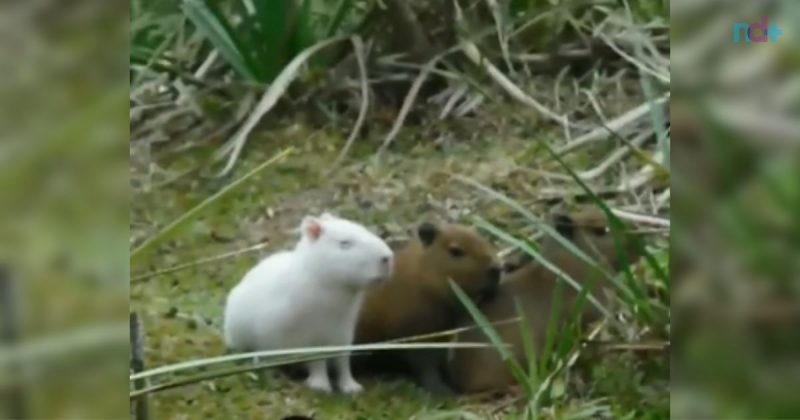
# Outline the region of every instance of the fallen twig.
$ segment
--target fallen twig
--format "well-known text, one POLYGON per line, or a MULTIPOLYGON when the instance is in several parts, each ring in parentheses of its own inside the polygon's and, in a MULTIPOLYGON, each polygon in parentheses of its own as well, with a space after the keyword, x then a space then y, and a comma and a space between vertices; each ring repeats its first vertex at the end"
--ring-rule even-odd
POLYGON ((394 139, 399 132, 415 100, 422 85, 432 70, 443 56, 440 54, 428 61, 415 80, 408 92, 404 100, 403 104, 390 132, 387 135, 379 150, 379 156, 383 153, 394 139))
MULTIPOLYGON (((617 131, 637 121, 641 118, 647 115, 650 111, 651 104, 646 102, 601 126, 579 137, 556 150, 559 155, 564 155, 572 152, 592 142, 603 140, 610 136, 612 131, 617 131)), ((670 98, 668 93, 655 101, 655 104, 663 104, 670 98)))
POLYGON ((462 49, 467 57, 475 64, 485 70, 489 76, 503 88, 511 97, 524 104, 531 107, 544 116, 556 122, 564 127, 568 127, 568 122, 565 116, 557 114, 550 110, 528 95, 517 86, 481 54, 478 48, 473 42, 464 40, 462 43, 462 49))

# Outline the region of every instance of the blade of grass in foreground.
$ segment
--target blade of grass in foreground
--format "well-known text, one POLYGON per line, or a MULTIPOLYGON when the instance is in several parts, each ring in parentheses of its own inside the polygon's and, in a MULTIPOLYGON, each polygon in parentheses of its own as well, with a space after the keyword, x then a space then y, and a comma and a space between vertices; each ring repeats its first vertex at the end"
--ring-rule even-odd
MULTIPOLYGON (((547 364, 555 344, 557 334, 556 323, 561 309, 561 305, 563 297, 563 285, 561 281, 557 281, 553 293, 553 303, 551 307, 550 317, 547 328, 545 340, 541 355, 539 370, 544 372, 547 368, 547 364)), ((579 293, 587 295, 589 288, 585 286, 579 293)))
POLYGON ((326 346, 289 349, 260 351, 219 356, 182 362, 170 365, 162 366, 130 375, 130 381, 171 373, 179 372, 191 369, 250 359, 257 357, 263 358, 305 355, 312 354, 329 356, 340 352, 377 351, 412 349, 438 349, 461 348, 478 348, 487 347, 486 343, 442 343, 396 344, 376 343, 345 346, 326 346))
POLYGON ((451 288, 461 302, 466 308, 472 317, 500 354, 501 358, 517 381, 524 386, 528 395, 532 395, 532 390, 523 370, 507 346, 500 338, 496 330, 471 300, 456 283, 450 280, 451 288))
POLYGON ((602 271, 607 273, 607 271, 601 266, 590 256, 575 246, 569 239, 565 238, 559 233, 548 223, 528 210, 518 202, 486 186, 471 178, 460 175, 452 175, 454 179, 471 186, 482 191, 491 197, 507 205, 518 212, 536 225, 540 229, 551 237, 577 257, 587 264, 602 271))
POLYGON ((623 240, 629 241, 643 257, 659 277, 666 275, 653 256, 649 253, 636 235, 632 235, 628 238, 623 239, 625 228, 623 223, 610 209, 601 198, 596 195, 586 184, 547 143, 541 143, 551 155, 569 174, 573 179, 605 214, 610 226, 614 241, 615 251, 623 266, 626 281, 627 296, 624 296, 635 314, 640 314, 648 324, 654 324, 656 317, 653 305, 647 297, 642 287, 632 274, 629 261, 622 247, 623 240))
POLYGON ((199 214, 242 185, 248 180, 269 166, 283 159, 293 151, 292 146, 279 153, 211 196, 179 217, 150 238, 145 241, 138 247, 131 252, 130 260, 132 264, 143 257, 146 253, 166 240, 180 228, 199 215, 199 214))
MULTIPOLYGON (((555 160, 561 165, 586 193, 601 209, 605 213, 611 224, 612 232, 615 236, 615 244, 616 250, 619 254, 619 233, 624 229, 622 223, 599 196, 594 193, 582 180, 547 143, 541 143, 555 160)), ((640 255, 642 255, 648 265, 656 274, 658 278, 667 288, 670 282, 668 273, 661 266, 653 255, 649 252, 636 235, 631 235, 628 239, 640 255)), ((663 165, 651 158, 634 146, 626 139, 618 134, 610 128, 604 127, 616 138, 631 148, 634 154, 661 173, 668 177, 670 173, 668 166, 663 165)), ((660 126, 657 120, 653 122, 656 130, 660 127, 663 131, 658 138, 664 138, 665 143, 670 142, 663 124, 660 126)), ((619 255, 625 266, 626 278, 630 279, 630 273, 624 253, 619 255)), ((650 100, 652 104, 651 109, 660 101, 656 100, 650 100)))
POLYGON ((247 366, 242 366, 229 369, 223 369, 211 372, 207 372, 197 375, 168 382, 161 383, 149 386, 150 387, 130 391, 129 398, 135 398, 144 395, 184 386, 207 380, 220 378, 253 371, 281 366, 313 360, 317 359, 316 355, 307 357, 288 358, 281 360, 254 364, 247 366))
MULTIPOLYGON (((474 220, 475 225, 489 232, 509 244, 523 250, 546 268, 557 275, 561 279, 567 283, 578 292, 581 292, 584 288, 576 281, 571 277, 549 261, 523 241, 518 239, 498 228, 494 225, 479 217, 475 217, 474 220)), ((603 314, 610 317, 610 311, 596 299, 589 294, 588 300, 603 314)))
POLYGON ((519 326, 520 336, 522 339, 523 349, 528 366, 527 375, 528 373, 527 380, 531 389, 539 387, 539 379, 537 365, 537 357, 535 349, 534 334, 533 329, 524 313, 523 307, 515 296, 515 306, 516 312, 520 320, 519 326))
MULTIPOLYGON (((490 196, 506 204, 536 224, 538 228, 558 242, 562 246, 595 270, 603 273, 605 277, 625 298, 635 300, 635 295, 630 286, 618 279, 604 267, 580 249, 568 239, 563 237, 557 230, 526 209, 516 201, 470 178, 459 175, 452 175, 455 179, 472 186, 484 192, 490 196)), ((540 255, 520 241, 515 240, 508 243, 523 249, 530 255, 535 257, 540 255)), ((558 274, 574 288, 580 290, 574 281, 560 272, 552 270, 553 265, 548 263, 542 263, 554 273, 558 274)), ((621 222, 614 216, 617 221, 617 228, 612 224, 612 230, 618 235, 621 222)), ((590 296, 589 300, 605 314, 609 313, 599 307, 594 298, 590 296)), ((542 144, 550 150, 548 144, 542 144)), ((497 234, 495 228, 491 233, 497 234)), ((619 244, 615 243, 618 252, 619 244)), ((505 237, 511 237, 506 233, 505 237)), ((625 261, 624 255, 621 260, 625 261)), ((590 190, 588 194, 593 194, 590 190)), ((536 259, 541 262, 541 258, 536 259)))

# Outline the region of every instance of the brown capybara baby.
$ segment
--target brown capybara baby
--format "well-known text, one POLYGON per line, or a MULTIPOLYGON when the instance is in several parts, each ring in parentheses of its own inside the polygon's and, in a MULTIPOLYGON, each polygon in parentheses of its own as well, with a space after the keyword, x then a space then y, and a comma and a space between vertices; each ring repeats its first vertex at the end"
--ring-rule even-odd
MULTIPOLYGON (((538 355, 544 344, 553 306, 554 291, 558 280, 556 275, 540 263, 530 262, 507 276, 500 285, 494 298, 479 307, 489 322, 500 322, 518 317, 515 301, 518 301, 527 322, 530 326, 536 352, 538 355)), ((495 348, 477 349, 454 349, 448 364, 448 379, 451 386, 461 393, 468 393, 503 389, 514 383, 514 379, 495 348)), ((596 208, 568 215, 560 213, 553 214, 553 225, 559 233, 604 267, 617 271, 621 270, 623 262, 618 256, 605 214, 596 208)), ((541 255, 583 286, 590 285, 590 291, 602 303, 607 280, 602 278, 602 274, 548 236, 542 244, 541 255)), ((522 366, 527 366, 519 322, 507 322, 494 326, 502 341, 509 344, 516 361, 522 366)), ((577 291, 565 282, 562 287, 558 329, 565 322, 568 312, 578 297, 577 291)), ((490 342, 479 328, 460 333, 457 340, 463 342, 490 342)), ((587 301, 582 308, 581 321, 587 323, 599 319, 601 313, 587 301)), ((638 255, 631 244, 622 244, 629 264, 633 262, 638 255)), ((468 314, 462 325, 475 325, 468 314)), ((626 242, 623 234, 621 240, 626 242)))
MULTIPOLYGON (((463 306, 452 291, 448 280, 453 279, 472 299, 482 302, 491 297, 496 291, 501 271, 490 243, 473 229, 462 225, 423 223, 417 230, 417 236, 401 249, 395 252, 394 270, 391 278, 368 292, 359 315, 355 337, 355 343, 374 343, 451 329, 464 314, 463 306)), ((425 349, 396 352, 375 352, 360 363, 364 369, 375 371, 397 368, 404 371, 410 371, 424 388, 435 393, 450 393, 450 389, 443 380, 446 351, 425 349)), ((450 341, 445 337, 437 341, 450 341)))

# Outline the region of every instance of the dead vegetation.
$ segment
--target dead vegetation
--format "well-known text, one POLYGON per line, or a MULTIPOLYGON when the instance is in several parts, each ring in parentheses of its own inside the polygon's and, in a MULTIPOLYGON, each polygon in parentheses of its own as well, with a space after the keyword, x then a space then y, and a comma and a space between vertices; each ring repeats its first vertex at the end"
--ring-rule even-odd
MULTIPOLYGON (((617 215, 653 233, 653 256, 668 266, 669 197, 669 126, 666 111, 670 82, 667 2, 621 1, 556 2, 542 1, 405 2, 386 0, 384 10, 378 2, 358 2, 339 31, 299 49, 268 83, 247 80, 179 10, 150 12, 145 1, 131 19, 134 46, 139 34, 150 43, 131 61, 131 180, 134 190, 130 237, 135 248, 202 200, 278 152, 292 146, 294 153, 229 195, 184 228, 179 237, 156 244, 157 253, 132 268, 131 304, 144 318, 147 366, 155 366, 219 354, 218 328, 221 296, 258 254, 284 247, 300 214, 326 209, 361 220, 390 239, 404 239, 410 226, 426 218, 471 222, 477 217, 519 238, 537 239, 539 227, 514 206, 539 215, 554 205, 571 206, 601 196, 617 215), (552 155, 563 160, 575 177, 552 155), (574 177, 590 188, 589 194, 574 177)), ((436 401, 401 384, 376 385, 359 404, 310 396, 282 379, 263 391, 242 375, 157 394, 153 405, 166 415, 182 411, 235 414, 238 404, 272 408, 277 413, 317 413, 326 418, 345 418, 355 411, 369 417, 383 412, 389 394, 394 417, 404 418, 450 408, 492 417, 533 412, 528 399, 436 401), (392 392, 402 388, 402 401, 392 392)), ((629 349, 590 370, 595 386, 563 364, 546 387, 548 404, 534 409, 543 416, 609 417, 669 414, 669 364, 659 352, 642 360, 640 352, 629 349)), ((623 328, 603 330, 601 340, 624 345, 646 339, 669 340, 669 295, 660 279, 644 266, 636 272, 659 307, 666 305, 666 318, 645 322, 635 308, 619 302, 623 328)), ((498 238, 505 257, 520 248, 498 238)))

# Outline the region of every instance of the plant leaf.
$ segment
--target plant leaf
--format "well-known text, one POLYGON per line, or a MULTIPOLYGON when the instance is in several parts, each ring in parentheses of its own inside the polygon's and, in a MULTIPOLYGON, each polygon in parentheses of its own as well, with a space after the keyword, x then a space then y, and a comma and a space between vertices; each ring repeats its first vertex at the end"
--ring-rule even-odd
POLYGON ((225 17, 219 9, 202 0, 184 0, 183 5, 184 12, 198 30, 205 36, 236 71, 244 77, 253 81, 264 81, 259 76, 259 71, 248 57, 247 53, 244 49, 241 41, 225 17))

